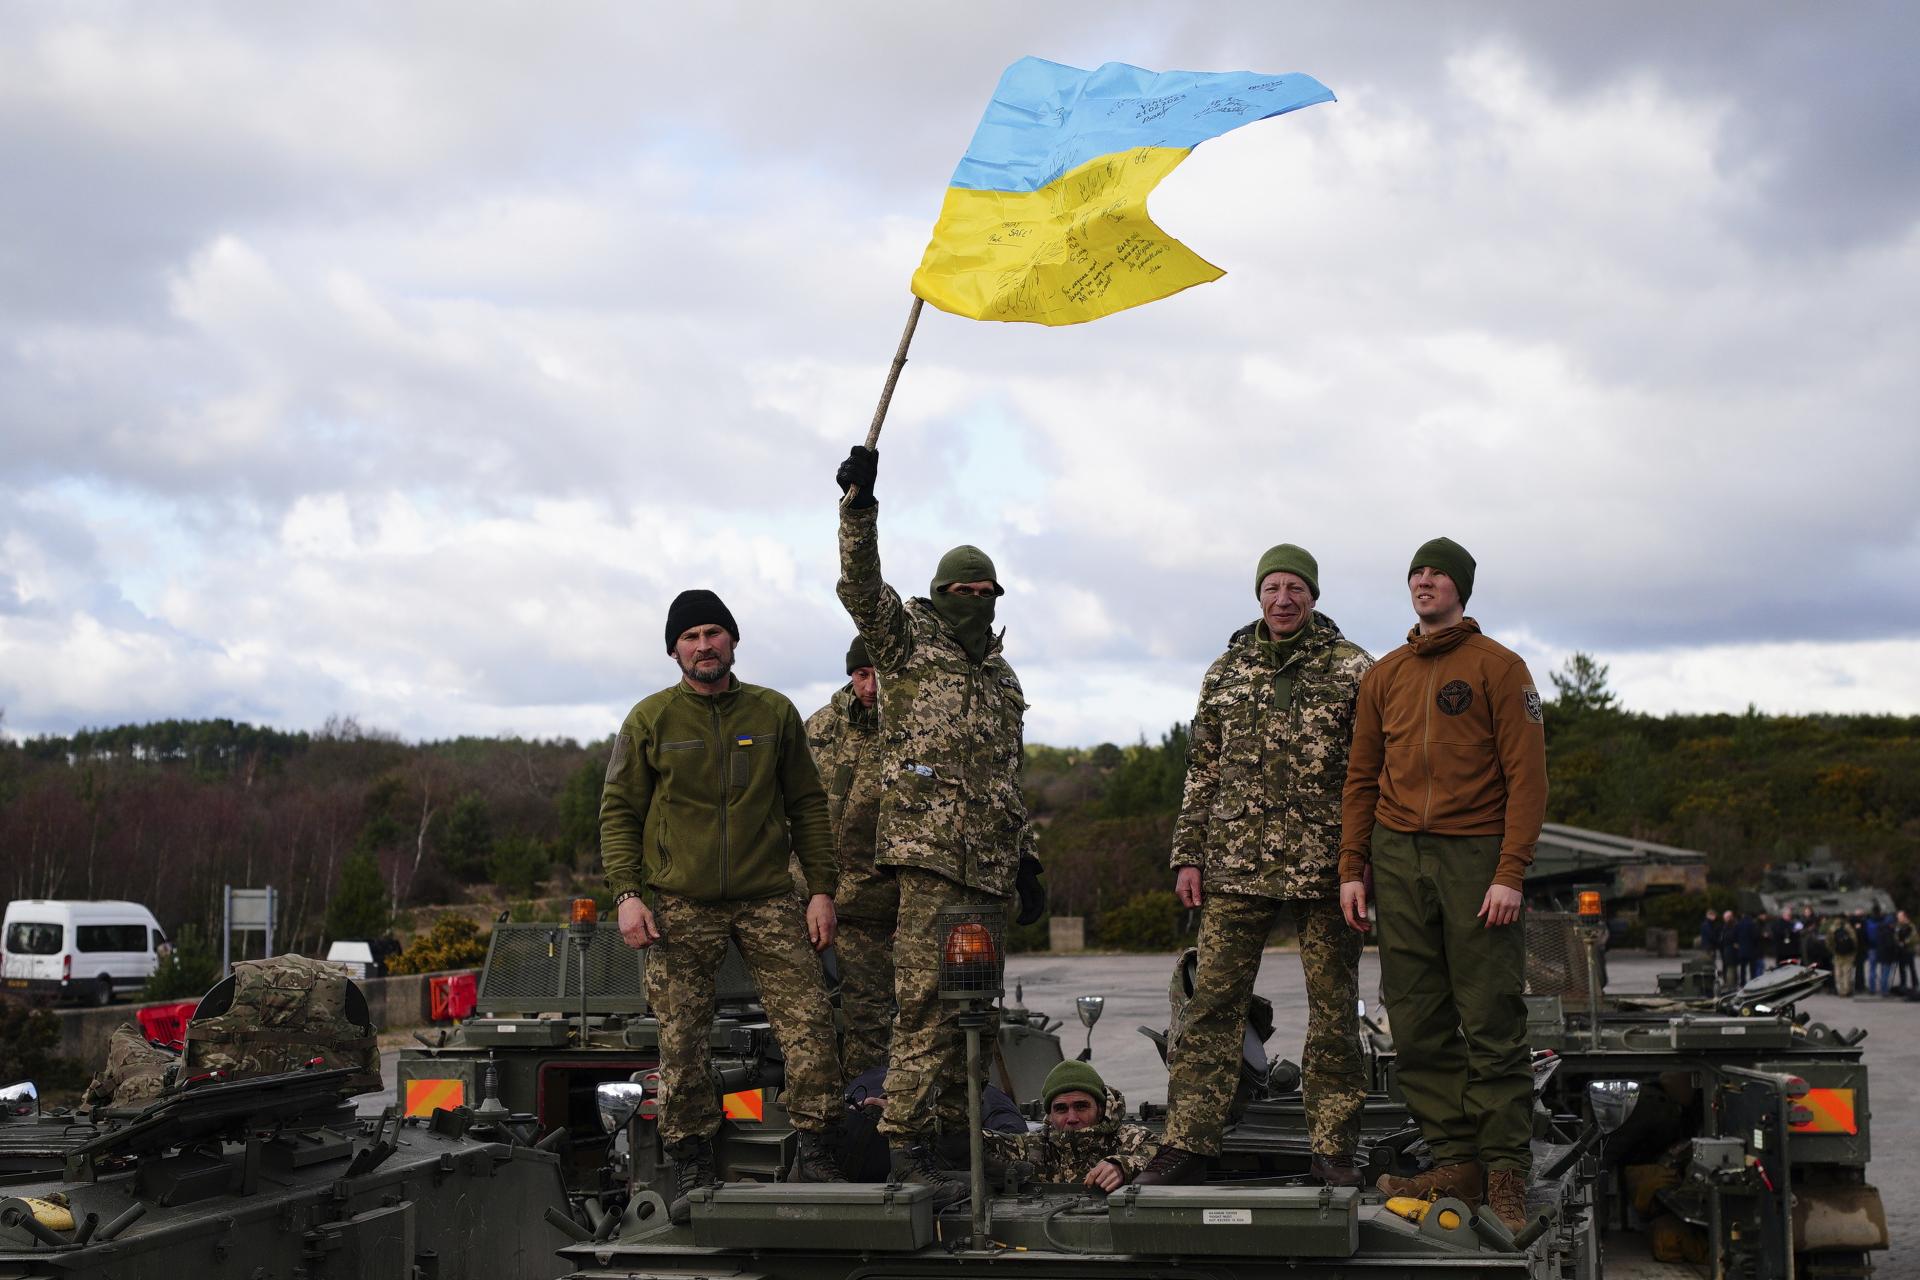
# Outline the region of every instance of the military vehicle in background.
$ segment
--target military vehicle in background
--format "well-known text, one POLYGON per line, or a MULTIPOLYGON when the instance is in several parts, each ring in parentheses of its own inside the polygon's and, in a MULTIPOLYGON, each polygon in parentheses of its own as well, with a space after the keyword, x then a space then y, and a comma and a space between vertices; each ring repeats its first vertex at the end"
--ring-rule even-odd
MULTIPOLYGON (((1779 1280, 1794 1276, 1865 1276, 1871 1272, 1870 1253, 1889 1247, 1886 1215, 1878 1190, 1868 1182, 1870 1096, 1860 1031, 1829 1028, 1798 1012, 1795 1004, 1822 988, 1824 971, 1787 965, 1730 992, 1716 992, 1711 957, 1688 958, 1677 973, 1662 975, 1654 993, 1605 992, 1598 955, 1605 930, 1596 891, 1586 914, 1531 911, 1526 915, 1528 1043, 1558 1064, 1543 1095, 1546 1111, 1580 1111, 1612 1130, 1600 1153, 1606 1218, 1616 1227, 1648 1232, 1657 1258, 1711 1264, 1713 1274, 1779 1280)), ((1388 1008, 1386 1027, 1373 1024, 1369 1035, 1380 1083, 1391 1091, 1394 1065, 1388 1008)))
POLYGON ((1815 849, 1807 862, 1783 864, 1765 870, 1757 887, 1741 889, 1739 897, 1740 911, 1776 916, 1784 909, 1810 908, 1822 916, 1883 913, 1891 916, 1896 908, 1891 894, 1865 884, 1832 856, 1831 850, 1823 846, 1815 849))
MULTIPOLYGON (((401 1050, 396 1072, 396 1100, 403 1116, 427 1117, 439 1109, 477 1106, 490 1098, 523 1126, 543 1134, 565 1129, 555 1145, 575 1197, 596 1200, 610 1191, 616 1172, 621 1185, 667 1194, 672 1177, 654 1121, 657 1111, 658 1023, 649 1010, 643 977, 647 953, 626 946, 614 921, 504 924, 496 926, 477 987, 475 1015, 463 1024, 401 1050), (614 1169, 611 1133, 603 1126, 597 1090, 604 1083, 635 1085, 647 1098, 637 1103, 635 1139, 614 1169)), ((791 1164, 796 1140, 779 1097, 785 1066, 749 971, 731 945, 716 977, 716 1014, 709 1035, 713 1076, 726 1121, 716 1141, 716 1159, 723 1178, 773 1182, 791 1164)), ((996 1009, 998 1034, 991 1079, 1018 1103, 1037 1102, 1047 1072, 1063 1058, 1056 1021, 1022 1008, 1017 1001, 996 1009)))
POLYGON ((1667 893, 1706 893, 1708 856, 1702 852, 1549 822, 1544 827, 1522 888, 1531 908, 1538 910, 1572 910, 1580 890, 1595 889, 1617 910, 1636 911, 1646 898, 1667 893))

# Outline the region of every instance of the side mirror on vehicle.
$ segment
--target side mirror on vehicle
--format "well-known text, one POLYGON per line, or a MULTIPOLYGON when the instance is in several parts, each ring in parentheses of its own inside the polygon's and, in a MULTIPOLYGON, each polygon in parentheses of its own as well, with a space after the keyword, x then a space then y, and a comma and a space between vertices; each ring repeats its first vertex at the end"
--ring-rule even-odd
POLYGON ((646 1096, 646 1086, 632 1081, 605 1081, 598 1084, 595 1091, 597 1109, 603 1129, 609 1133, 617 1133, 626 1127, 646 1096))
POLYGON ((1091 1057, 1091 1036, 1094 1025, 1099 1020, 1104 1008, 1104 997, 1097 995, 1083 995, 1076 998, 1075 1004, 1079 1019, 1087 1029, 1086 1046, 1078 1057, 1079 1061, 1088 1061, 1091 1057))
POLYGON ((13 1117, 37 1116, 39 1109, 37 1089, 31 1081, 20 1081, 0 1088, 0 1114, 13 1117))
POLYGON ((1587 1089, 1589 1103, 1596 1123, 1605 1134, 1611 1134, 1619 1129, 1631 1115, 1638 1101, 1641 1090, 1641 1082, 1632 1080, 1596 1080, 1589 1083, 1587 1089))

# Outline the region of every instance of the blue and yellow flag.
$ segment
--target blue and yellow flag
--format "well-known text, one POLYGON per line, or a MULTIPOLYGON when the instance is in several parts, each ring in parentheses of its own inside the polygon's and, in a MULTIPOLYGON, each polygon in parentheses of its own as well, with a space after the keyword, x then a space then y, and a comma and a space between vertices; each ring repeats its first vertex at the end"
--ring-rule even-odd
POLYGON ((1161 298, 1225 274, 1155 226, 1145 211, 1148 193, 1200 143, 1250 122, 1334 99, 1327 87, 1303 74, 1154 72, 1110 62, 1091 72, 1030 57, 1008 67, 952 180, 923 261, 913 277, 913 293, 942 309, 969 318, 1059 325, 1083 322, 1161 298))

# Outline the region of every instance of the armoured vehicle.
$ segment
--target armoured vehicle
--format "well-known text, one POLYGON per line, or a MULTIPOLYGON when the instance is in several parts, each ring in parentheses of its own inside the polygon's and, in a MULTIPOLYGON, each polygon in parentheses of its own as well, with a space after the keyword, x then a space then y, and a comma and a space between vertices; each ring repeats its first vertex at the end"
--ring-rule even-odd
POLYGON ((1534 861, 1527 870, 1523 890, 1530 905, 1539 910, 1572 906, 1580 889, 1597 889, 1607 902, 1634 905, 1649 897, 1671 892, 1704 893, 1707 887, 1707 857, 1706 853, 1549 822, 1543 826, 1534 861))
MULTIPOLYGON (((565 1128, 567 1137, 556 1140, 570 1186, 579 1197, 595 1197, 610 1190, 609 1137, 601 1124, 595 1089, 605 1082, 647 1083, 658 1063, 658 1024, 649 1011, 643 979, 647 953, 627 947, 613 921, 593 923, 497 925, 478 984, 475 1016, 458 1027, 403 1050, 396 1071, 397 1104, 404 1115, 424 1118, 440 1108, 476 1105, 490 1096, 528 1127, 543 1133, 565 1128)), ((791 1164, 796 1142, 777 1093, 784 1080, 783 1060, 742 957, 731 946, 716 978, 717 1012, 710 1032, 713 1072, 727 1119, 715 1151, 723 1177, 772 1182, 791 1164)), ((1056 1022, 1016 1002, 998 1010, 997 1047, 992 1060, 993 1081, 1019 1103, 1037 1099, 1047 1071, 1062 1058, 1056 1022)), ((640 1109, 636 1143, 622 1154, 624 1181, 665 1194, 671 1180, 649 1102, 640 1109)))
POLYGON ((228 1079, 217 1073, 186 1081, 144 1107, 41 1114, 30 1089, 16 1084, 0 1095, 0 1277, 68 1277, 79 1280, 174 1280, 184 1275, 409 1280, 425 1277, 504 1277, 533 1280, 555 1274, 554 1249, 569 1237, 557 1222, 572 1226, 556 1155, 528 1143, 496 1118, 444 1112, 426 1121, 358 1117, 347 1100, 357 1072, 339 1067, 228 1079))
MULTIPOLYGON (((1595 915, 1530 911, 1526 917, 1529 1041, 1537 1055, 1548 1054, 1559 1064, 1543 1094, 1548 1110, 1576 1111, 1596 1119, 1610 1111, 1612 1131, 1601 1150, 1601 1189, 1610 1222, 1651 1234, 1656 1256, 1711 1263, 1723 1274, 1774 1280, 1796 1275, 1859 1276, 1871 1273, 1870 1252, 1889 1247, 1886 1217, 1878 1190, 1868 1182, 1870 1092, 1860 1046, 1866 1033, 1816 1024, 1794 1006, 1824 985, 1824 971, 1787 965, 1730 992, 1716 992, 1711 957, 1686 960, 1678 973, 1662 975, 1654 993, 1605 992, 1598 954, 1604 927, 1595 915)), ((1375 1026, 1369 1036, 1381 1084, 1392 1090, 1391 1030, 1375 1026)))
MULTIPOLYGON (((1249 1034, 1245 1070, 1252 1083, 1216 1179, 1200 1187, 1123 1187, 1108 1196, 1077 1186, 1036 1185, 1020 1161, 990 1169, 975 1148, 969 1198, 936 1214, 929 1187, 882 1183, 732 1184, 696 1190, 688 1224, 673 1226, 633 1165, 594 1212, 599 1225, 562 1250, 572 1276, 584 1278, 757 1276, 777 1280, 838 1280, 845 1276, 931 1277, 969 1266, 1007 1267, 1035 1277, 1270 1277, 1280 1266, 1300 1277, 1473 1275, 1587 1280, 1598 1275, 1592 1180, 1604 1131, 1568 1115, 1542 1115, 1529 1225, 1515 1237, 1488 1211, 1474 1212, 1458 1200, 1390 1201, 1375 1192, 1313 1185, 1306 1175, 1309 1151, 1296 1071, 1266 1061, 1259 1030, 1249 1034)), ((947 928, 942 997, 959 1001, 976 1051, 998 1021, 998 929, 976 918, 947 928), (993 931, 991 945, 959 933, 968 927, 993 931)), ((1418 1136, 1402 1106, 1383 1095, 1369 1099, 1363 1140, 1369 1169, 1408 1168, 1418 1157, 1418 1136)), ((607 1123, 623 1132, 622 1142, 644 1146, 645 1087, 612 1082, 600 1088, 607 1123)))
POLYGON ((1894 900, 1886 891, 1866 885, 1822 847, 1807 862, 1786 864, 1766 869, 1757 888, 1742 889, 1739 900, 1741 911, 1777 916, 1782 909, 1813 908, 1821 917, 1880 913, 1891 917, 1895 910, 1894 900))

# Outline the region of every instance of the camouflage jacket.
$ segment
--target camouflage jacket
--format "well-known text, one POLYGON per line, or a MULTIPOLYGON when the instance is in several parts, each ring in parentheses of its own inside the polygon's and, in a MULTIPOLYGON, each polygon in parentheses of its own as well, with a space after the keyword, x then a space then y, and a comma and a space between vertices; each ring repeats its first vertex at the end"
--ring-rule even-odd
POLYGON ((153 1045, 134 1021, 126 1021, 117 1026, 111 1035, 106 1063, 101 1071, 89 1083, 83 1101, 91 1108, 137 1108, 158 1097, 170 1087, 176 1075, 177 1055, 153 1045))
POLYGON ((1032 851, 1034 839, 1020 791, 1025 699, 996 637, 983 661, 974 664, 926 599, 905 601, 883 581, 877 542, 877 507, 842 510, 839 529, 841 570, 838 593, 865 642, 880 679, 881 738, 876 863, 921 868, 994 896, 1012 894, 1020 854, 1032 851))
POLYGON ((1131 1182, 1157 1151, 1158 1139, 1149 1129, 1121 1120, 1126 1106, 1120 1091, 1108 1086, 1105 1113, 1099 1122, 1083 1130, 1063 1131, 1046 1127, 1030 1133, 984 1132, 985 1153, 989 1158, 1004 1161, 1020 1160, 1033 1164, 1035 1181, 1044 1184, 1080 1184, 1097 1163, 1111 1159, 1131 1182))
POLYGON ((1240 631, 1205 676, 1191 731, 1189 762, 1173 841, 1172 866, 1201 866, 1206 890, 1280 898, 1317 898, 1337 896, 1342 796, 1358 686, 1374 662, 1365 651, 1345 639, 1333 620, 1317 612, 1282 669, 1251 627, 1240 631), (1291 677, 1290 697, 1280 706, 1275 681, 1291 677))
POLYGON ((896 878, 877 869, 874 862, 876 826, 880 796, 879 709, 862 706, 848 683, 806 721, 807 740, 827 793, 830 824, 839 871, 835 900, 837 914, 846 918, 893 919, 897 912, 898 890, 896 878))

